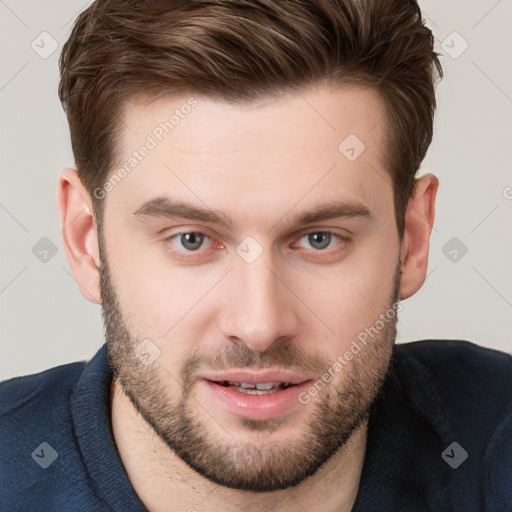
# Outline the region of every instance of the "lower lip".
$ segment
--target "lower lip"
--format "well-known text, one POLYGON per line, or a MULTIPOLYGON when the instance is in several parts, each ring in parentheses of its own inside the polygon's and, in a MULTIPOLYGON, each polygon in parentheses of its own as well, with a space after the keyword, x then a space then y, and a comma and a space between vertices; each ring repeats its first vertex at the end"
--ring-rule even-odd
POLYGON ((283 414, 290 410, 299 403, 298 399, 298 395, 310 385, 310 381, 295 385, 289 387, 273 393, 259 395, 240 392, 232 388, 220 385, 214 382, 202 379, 200 382, 204 383, 209 391, 217 402, 226 410, 232 414, 253 420, 260 421, 268 420, 283 414))

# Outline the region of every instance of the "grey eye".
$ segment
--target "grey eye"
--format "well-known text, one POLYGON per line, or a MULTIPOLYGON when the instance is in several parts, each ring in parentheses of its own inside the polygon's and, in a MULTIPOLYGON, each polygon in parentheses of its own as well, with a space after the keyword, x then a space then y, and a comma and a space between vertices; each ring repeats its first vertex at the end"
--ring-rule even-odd
POLYGON ((182 233, 175 236, 179 236, 179 241, 185 250, 194 251, 198 249, 202 246, 205 236, 204 234, 193 232, 187 233, 182 233))
POLYGON ((331 233, 327 232, 314 232, 307 235, 309 242, 313 248, 318 249, 324 249, 329 246, 331 239, 331 233))

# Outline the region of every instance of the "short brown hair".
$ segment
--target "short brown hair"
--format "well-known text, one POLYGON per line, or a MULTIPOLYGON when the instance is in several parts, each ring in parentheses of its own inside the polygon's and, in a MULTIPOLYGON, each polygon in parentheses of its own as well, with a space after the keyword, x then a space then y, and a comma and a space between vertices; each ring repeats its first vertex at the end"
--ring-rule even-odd
POLYGON ((415 190, 416 173, 432 140, 436 75, 442 78, 442 68, 433 47, 433 34, 424 24, 419 7, 414 0, 97 0, 78 17, 61 54, 59 96, 68 117, 73 151, 80 179, 91 195, 97 216, 101 219, 102 201, 93 196, 93 190, 105 183, 116 162, 121 111, 126 101, 138 95, 159 96, 166 93, 197 93, 234 102, 253 100, 321 82, 374 87, 385 101, 388 136, 386 158, 392 175, 396 224, 401 239, 404 232, 406 207, 415 190))

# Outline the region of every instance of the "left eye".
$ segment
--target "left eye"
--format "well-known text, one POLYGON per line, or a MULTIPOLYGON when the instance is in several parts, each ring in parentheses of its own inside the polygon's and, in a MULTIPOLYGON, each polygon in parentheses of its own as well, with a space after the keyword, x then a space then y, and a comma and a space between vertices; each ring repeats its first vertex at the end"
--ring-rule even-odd
POLYGON ((335 233, 328 231, 319 231, 317 232, 313 232, 307 233, 302 236, 300 240, 307 239, 307 242, 311 245, 313 249, 319 250, 323 250, 329 247, 332 241, 335 239, 339 241, 345 241, 345 238, 335 233))

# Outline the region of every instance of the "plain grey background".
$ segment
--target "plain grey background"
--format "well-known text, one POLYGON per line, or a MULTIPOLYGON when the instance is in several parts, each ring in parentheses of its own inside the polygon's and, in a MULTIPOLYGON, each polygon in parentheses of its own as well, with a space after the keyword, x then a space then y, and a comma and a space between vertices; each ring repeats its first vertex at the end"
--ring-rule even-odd
MULTIPOLYGON (((440 180, 436 219, 432 236, 428 278, 422 289, 412 298, 404 301, 399 321, 398 342, 429 338, 467 339, 484 346, 512 352, 512 156, 512 57, 512 0, 449 1, 426 0, 419 3, 436 39, 437 51, 441 53, 445 76, 438 88, 438 109, 433 143, 421 171, 435 173, 440 180)), ((55 199, 58 174, 62 168, 73 165, 67 123, 57 96, 59 54, 76 17, 90 2, 70 1, 0 0, 0 25, 3 42, 0 48, 2 62, 0 81, 2 184, 0 191, 0 216, 2 239, 0 284, 1 336, 0 379, 36 372, 72 361, 90 359, 104 341, 100 306, 91 304, 81 296, 64 254, 55 199)))

